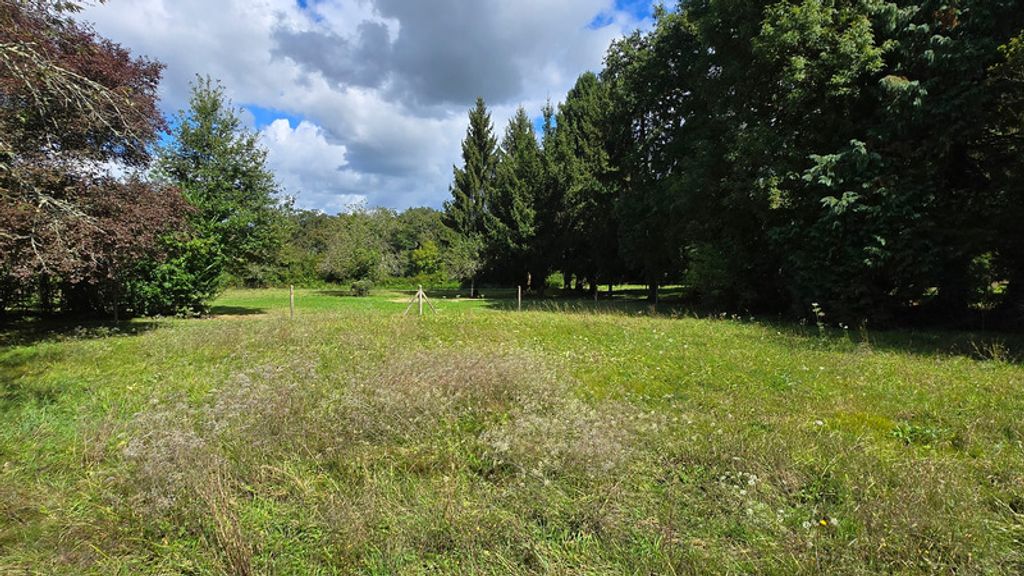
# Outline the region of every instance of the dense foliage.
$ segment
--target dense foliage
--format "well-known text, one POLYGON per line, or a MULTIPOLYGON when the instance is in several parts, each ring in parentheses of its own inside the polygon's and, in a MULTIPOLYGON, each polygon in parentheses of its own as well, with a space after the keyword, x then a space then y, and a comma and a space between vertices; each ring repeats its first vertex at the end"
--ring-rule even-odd
POLYGON ((174 119, 171 137, 158 147, 158 138, 168 127, 156 104, 162 65, 139 57, 101 37, 72 17, 80 6, 67 2, 0 1, 0 214, 0 310, 19 305, 73 313, 186 314, 201 312, 229 277, 244 283, 261 283, 263 270, 278 256, 284 221, 273 174, 265 168, 266 154, 254 132, 244 129, 219 84, 200 77, 194 85, 190 108, 174 119))
MULTIPOLYGON (((653 299, 660 283, 683 282, 698 302, 721 309, 808 313, 814 304, 838 320, 892 322, 919 315, 956 321, 981 308, 1021 317, 1024 288, 1021 232, 1024 107, 1024 8, 1019 1, 980 1, 783 0, 770 2, 682 1, 673 11, 658 9, 654 28, 619 40, 610 49, 601 75, 584 74, 555 113, 550 109, 539 162, 512 139, 501 148, 494 174, 516 174, 478 186, 480 219, 502 223, 484 230, 484 270, 497 278, 522 276, 523 254, 541 255, 529 265, 535 278, 555 269, 595 285, 629 279, 651 285, 653 299)), ((466 145, 472 152, 486 113, 478 102, 466 145)), ((455 216, 464 187, 458 171, 449 213, 455 216)), ((477 156, 466 155, 467 171, 474 174, 477 156)), ((518 116, 509 128, 510 135, 521 129, 518 116)))
POLYGON ((165 263, 152 263, 140 272, 135 288, 136 309, 143 313, 194 313, 204 311, 206 304, 219 290, 228 275, 245 284, 261 284, 265 264, 278 252, 284 231, 274 174, 266 168, 266 151, 259 143, 257 134, 243 127, 236 111, 226 97, 224 87, 208 78, 198 78, 193 84, 189 108, 176 116, 171 140, 159 149, 154 171, 157 180, 179 188, 193 209, 189 216, 189 234, 164 237, 164 246, 170 256, 165 263))
POLYGON ((475 273, 476 255, 468 256, 463 252, 466 248, 460 237, 442 222, 442 212, 429 208, 413 208, 402 212, 356 205, 337 215, 305 210, 289 210, 286 215, 287 236, 276 258, 268 263, 266 275, 260 279, 264 285, 294 284, 304 286, 335 284, 348 285, 355 281, 364 281, 379 285, 423 285, 437 287, 469 278, 475 273))
POLYGON ((693 303, 710 309, 824 315, 837 322, 889 324, 923 318, 959 323, 981 312, 1000 320, 1024 320, 1024 7, 1019 0, 775 0, 771 1, 689 0, 656 11, 653 27, 613 42, 600 73, 584 73, 559 106, 545 106, 540 136, 527 112, 519 109, 500 136, 482 99, 476 101, 444 211, 355 208, 336 217, 282 206, 257 135, 243 128, 219 84, 199 78, 189 110, 175 119, 173 137, 159 150, 154 183, 130 174, 148 168, 157 133, 165 127, 154 100, 161 65, 134 57, 66 16, 73 3, 2 1, 3 41, 0 45, 0 270, 0 297, 5 303, 31 292, 43 306, 142 313, 199 311, 226 279, 240 284, 409 283, 491 282, 543 291, 551 273, 562 273, 565 287, 597 293, 599 284, 644 283, 655 301, 660 285, 682 284, 693 303))
POLYGON ((160 257, 159 237, 180 229, 187 206, 176 189, 145 182, 134 173, 149 164, 150 148, 165 123, 156 106, 161 64, 132 56, 127 50, 102 38, 67 15, 77 9, 73 3, 0 1, 0 309, 32 294, 43 307, 79 311, 118 311, 125 279, 139 261, 160 257), (114 169, 129 176, 113 177, 114 169))

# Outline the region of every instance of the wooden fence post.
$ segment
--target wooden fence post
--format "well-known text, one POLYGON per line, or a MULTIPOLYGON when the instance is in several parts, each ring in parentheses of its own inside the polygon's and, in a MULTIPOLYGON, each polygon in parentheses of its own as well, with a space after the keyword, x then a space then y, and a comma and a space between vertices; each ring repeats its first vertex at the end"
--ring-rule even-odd
POLYGON ((290 285, 290 318, 294 320, 295 312, 295 296, 294 285, 290 285))
POLYGON ((517 310, 521 312, 522 310, 522 286, 518 286, 517 289, 517 310))

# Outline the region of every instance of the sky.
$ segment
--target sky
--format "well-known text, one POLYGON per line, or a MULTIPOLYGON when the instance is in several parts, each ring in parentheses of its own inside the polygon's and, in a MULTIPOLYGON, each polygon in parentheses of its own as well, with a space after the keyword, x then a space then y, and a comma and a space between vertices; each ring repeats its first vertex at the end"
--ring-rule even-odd
POLYGON ((479 95, 486 99, 499 136, 519 105, 536 118, 549 98, 557 104, 584 70, 599 71, 607 47, 615 39, 650 24, 653 0, 111 0, 89 7, 80 17, 94 24, 97 32, 134 52, 166 64, 160 91, 163 112, 169 116, 188 106, 189 84, 199 74, 220 80, 247 126, 258 132, 281 188, 299 207, 336 213, 358 203, 397 209, 419 206, 440 207, 448 197, 453 166, 460 163, 460 144, 468 124, 467 113, 479 95))

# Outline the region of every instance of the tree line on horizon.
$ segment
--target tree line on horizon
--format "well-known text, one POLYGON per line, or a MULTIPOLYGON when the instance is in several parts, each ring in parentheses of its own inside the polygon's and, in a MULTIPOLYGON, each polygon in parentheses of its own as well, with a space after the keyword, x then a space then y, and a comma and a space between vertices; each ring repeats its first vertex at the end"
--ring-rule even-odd
POLYGON ((499 136, 481 98, 471 110, 461 158, 444 209, 416 208, 401 212, 360 207, 335 215, 295 209, 281 195, 256 134, 244 128, 218 82, 197 77, 189 107, 168 125, 156 105, 162 64, 134 56, 71 17, 76 3, 0 1, 0 310, 28 302, 45 309, 137 315, 199 313, 227 282, 245 285, 345 283, 355 281, 522 285, 542 295, 553 273, 562 275, 562 286, 595 294, 601 285, 645 284, 653 301, 665 285, 683 285, 689 303, 712 310, 809 316, 813 307, 837 321, 887 324, 927 318, 957 323, 981 312, 1014 322, 1024 319, 1024 8, 1020 0, 835 0, 689 0, 655 11, 653 26, 612 43, 601 71, 581 75, 562 103, 545 106, 541 134, 522 108, 499 136))

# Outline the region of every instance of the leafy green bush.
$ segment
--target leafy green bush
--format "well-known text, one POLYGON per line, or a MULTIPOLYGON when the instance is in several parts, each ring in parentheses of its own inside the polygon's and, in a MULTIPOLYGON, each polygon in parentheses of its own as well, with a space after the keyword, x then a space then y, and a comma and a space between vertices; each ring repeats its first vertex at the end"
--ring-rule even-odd
POLYGON ((169 256, 161 262, 149 261, 140 263, 125 285, 124 302, 133 314, 144 316, 163 315, 186 316, 200 314, 206 311, 208 303, 221 289, 221 265, 222 256, 217 240, 209 238, 194 238, 185 241, 175 240, 168 241, 169 256))
POLYGON ((560 271, 556 271, 548 275, 548 276, 545 280, 545 287, 551 289, 557 289, 562 288, 564 279, 562 274, 560 271))
POLYGON ((358 280, 351 285, 351 289, 354 296, 363 297, 368 296, 375 285, 372 281, 364 279, 365 280, 358 280))

